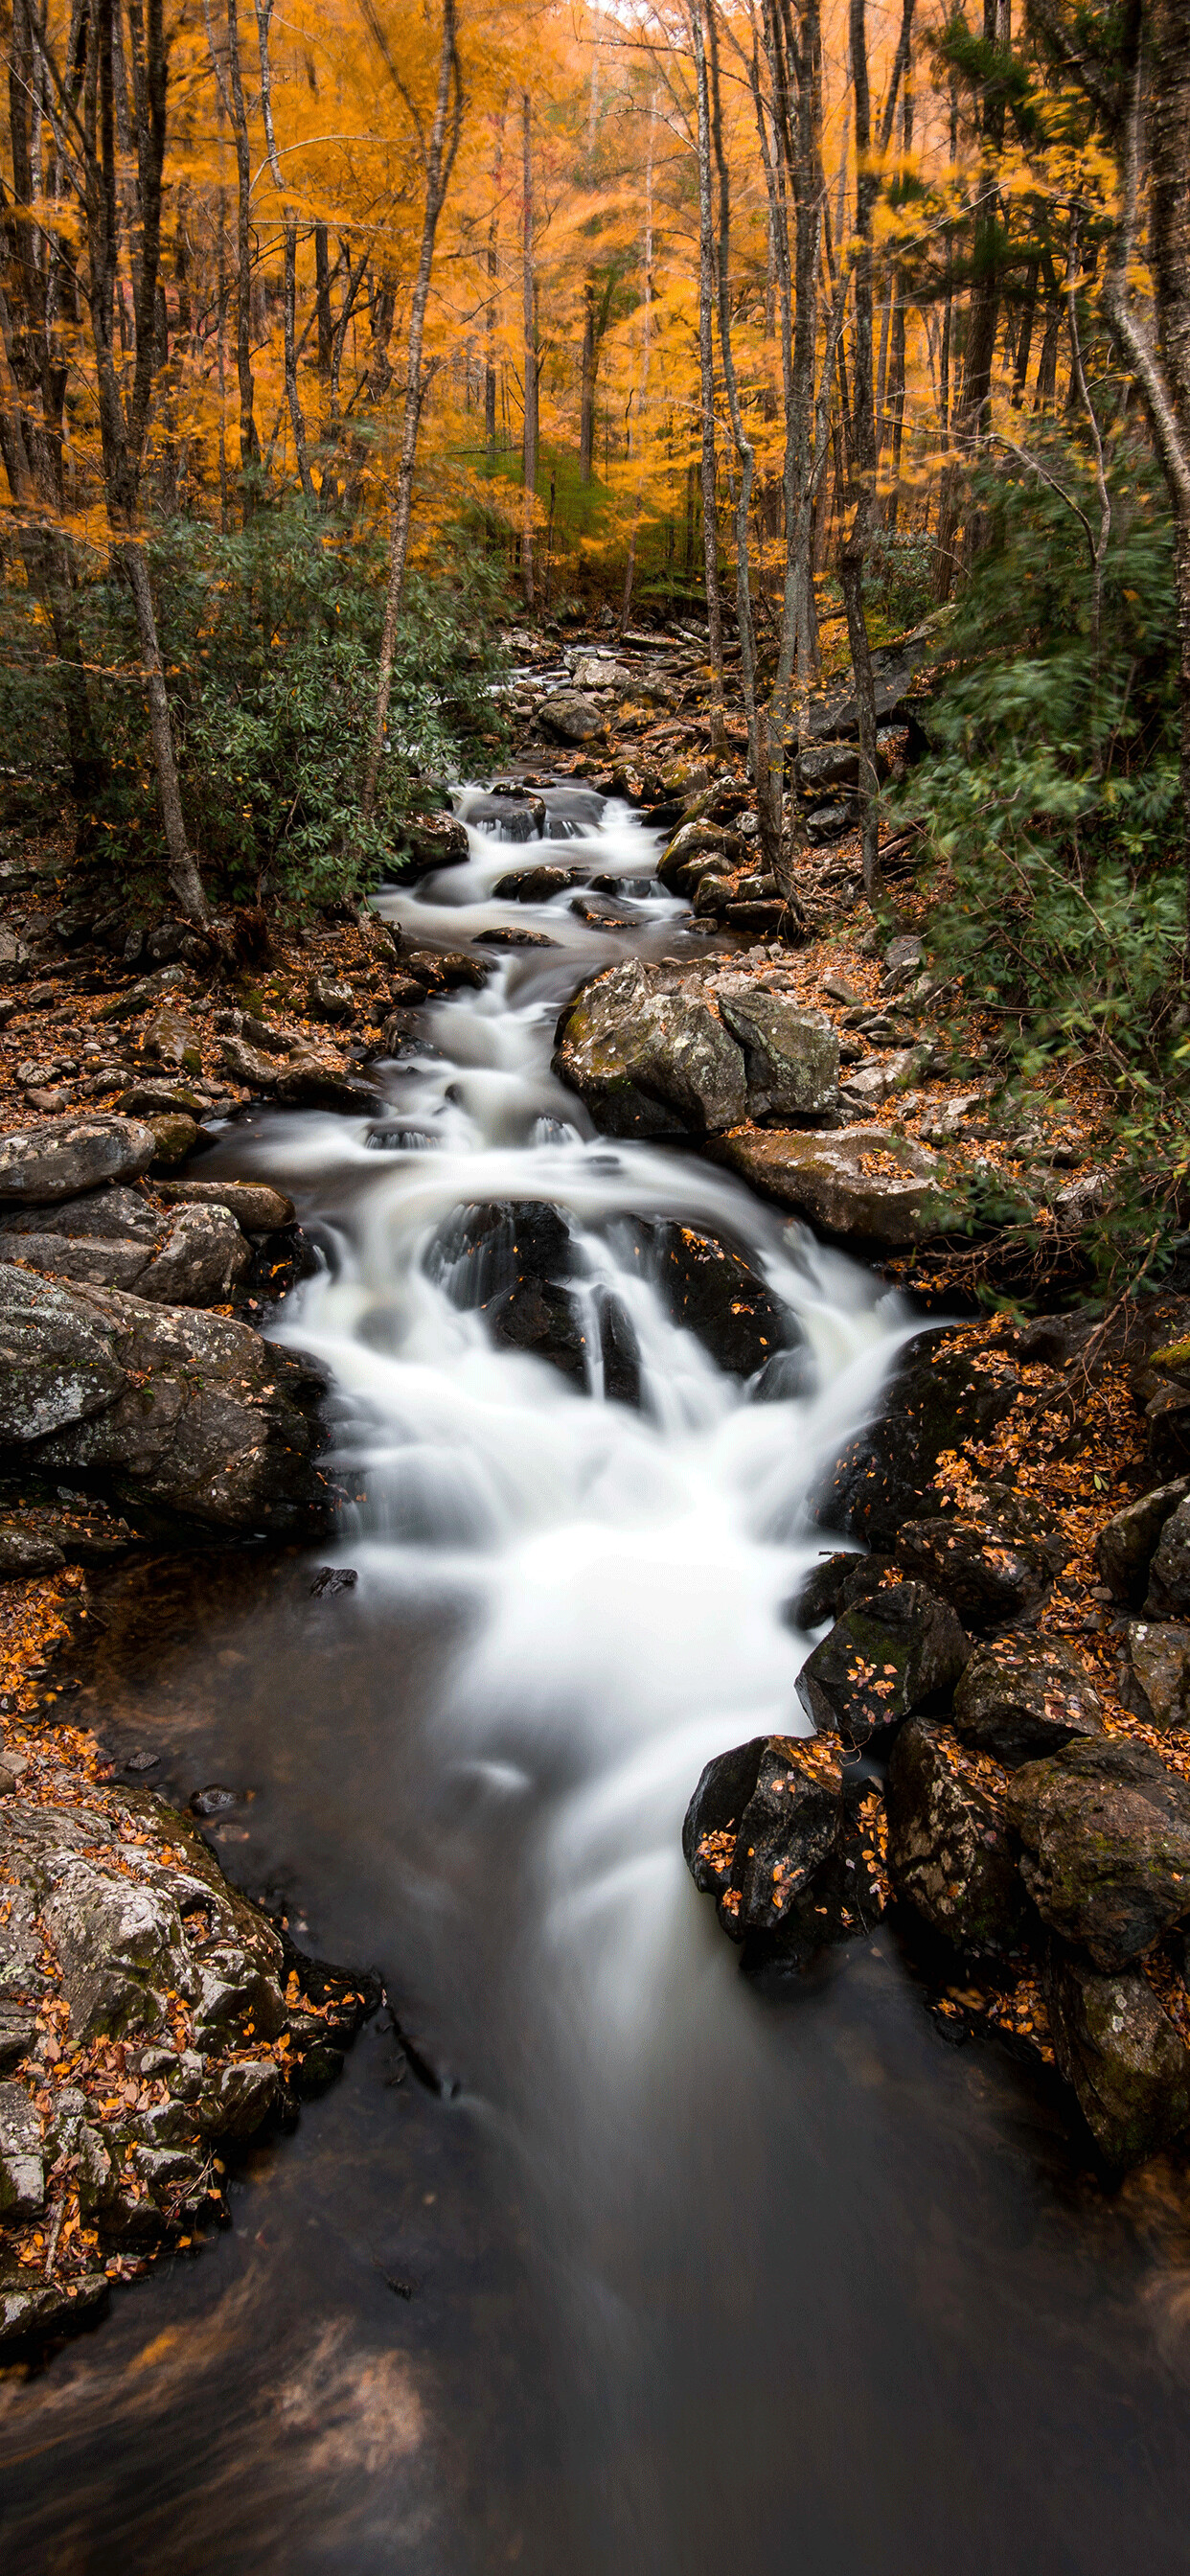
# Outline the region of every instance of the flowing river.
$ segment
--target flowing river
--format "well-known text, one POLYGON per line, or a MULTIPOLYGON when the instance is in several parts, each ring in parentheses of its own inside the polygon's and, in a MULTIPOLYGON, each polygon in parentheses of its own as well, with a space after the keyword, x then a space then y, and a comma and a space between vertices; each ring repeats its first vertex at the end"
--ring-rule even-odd
POLYGON ((373 1120, 263 1112, 229 1126, 203 1173, 273 1178, 293 1194, 322 1259, 276 1328, 332 1368, 335 1462, 358 1502, 329 1551, 156 1559, 115 1581, 82 1708, 120 1752, 149 1745, 172 1796, 219 1778, 246 1792, 217 1843, 233 1877, 283 1900, 303 1948, 382 1968, 407 2048, 383 2013, 292 2138, 260 2148, 232 2186, 233 2227, 115 2299, 109 2319, 34 2379, 0 2382, 0 2519, 11 2576, 375 2576, 415 2566, 421 2576, 703 2576, 756 2563, 785 2576, 1101 2576, 1186 2569, 1190 2270, 1176 2212, 1149 2178, 1111 2202, 1079 2166, 1056 2102, 1004 2054, 940 2041, 888 1924, 783 1986, 746 1981, 680 1859, 683 1808, 706 1758, 759 1731, 805 1729, 794 1685, 805 1647, 785 1608, 822 1541, 806 1510, 820 1471, 873 1404, 908 1316, 861 1267, 820 1247, 693 1153, 602 1139, 548 1070, 557 1010, 583 976, 614 957, 694 954, 687 916, 652 877, 658 843, 628 810, 561 787, 546 796, 553 845, 517 849, 477 823, 469 863, 379 902, 414 946, 465 948, 486 928, 533 929, 556 944, 504 950, 486 985, 424 1008, 373 1120), (585 1387, 491 1338, 459 1286, 475 1269, 456 1212, 496 1201, 563 1209, 590 1359, 585 1387), (662 1216, 735 1243, 798 1319, 802 1348, 757 1400, 669 1319, 639 1258, 639 1220, 662 1216), (492 896, 507 868, 546 856, 618 885, 625 930, 492 896), (639 1405, 608 1399, 609 1311, 639 1353, 639 1405), (354 1589, 311 1591, 322 1563, 356 1569, 354 1589))

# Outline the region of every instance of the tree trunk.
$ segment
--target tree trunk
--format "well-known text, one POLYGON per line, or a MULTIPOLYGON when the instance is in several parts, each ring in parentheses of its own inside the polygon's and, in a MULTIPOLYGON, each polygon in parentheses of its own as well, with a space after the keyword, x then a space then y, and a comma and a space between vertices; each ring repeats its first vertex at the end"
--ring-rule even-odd
MULTIPOLYGON (((237 169, 237 374, 239 398, 241 467, 245 475, 260 461, 260 447, 254 412, 254 384, 251 362, 251 159, 239 42, 237 0, 227 0, 229 79, 237 169)), ((244 497, 245 516, 251 509, 251 495, 246 485, 244 497)))
POLYGON ((722 753, 727 742, 724 729, 722 620, 719 585, 713 349, 714 247, 712 216, 710 120, 705 55, 702 40, 700 0, 689 0, 692 40, 695 50, 697 99, 697 163, 699 198, 699 340, 701 431, 700 471, 703 509, 703 551, 712 688, 710 717, 712 753, 722 753))
POLYGON ((170 714, 162 666, 148 564, 141 542, 129 539, 120 550, 119 563, 132 592, 147 683, 151 731, 169 863, 170 884, 185 915, 201 921, 207 917, 202 886, 188 844, 177 771, 170 714))
POLYGON ((595 306, 595 288, 593 276, 587 276, 584 289, 584 327, 582 351, 580 411, 580 483, 587 487, 592 479, 596 369, 595 306))
POLYGON ((538 370, 533 239, 534 213, 530 92, 522 90, 523 213, 522 232, 523 390, 523 476, 522 579, 525 604, 531 611, 534 606, 534 526, 538 445, 538 370))
POLYGON ((390 566, 380 650, 373 736, 365 784, 364 813, 369 820, 374 810, 391 686, 397 632, 406 567, 418 434, 426 381, 423 371, 424 323, 430 287, 436 231, 458 146, 462 115, 462 84, 457 47, 456 0, 444 0, 438 87, 433 125, 425 157, 426 201, 419 258, 411 304, 402 439, 390 530, 390 566))
POLYGON ((315 497, 308 457, 305 420, 301 407, 298 387, 295 336, 296 273, 296 219, 291 209, 286 207, 284 217, 284 359, 286 395, 294 437, 296 462, 303 496, 309 506, 314 507, 315 497))
POLYGON ((489 465, 494 467, 496 455, 497 415, 497 381, 495 347, 499 268, 499 220, 503 154, 503 113, 497 131, 493 172, 493 204, 489 222, 486 261, 488 290, 485 318, 486 339, 484 385, 485 447, 489 465))
POLYGON ((848 623, 859 723, 859 776, 864 887, 871 902, 878 886, 879 854, 874 692, 870 652, 863 607, 865 557, 874 513, 877 460, 874 408, 872 234, 877 183, 870 169, 870 109, 864 0, 848 0, 855 111, 856 162, 856 228, 859 244, 855 270, 855 347, 853 385, 856 463, 859 488, 852 524, 839 563, 848 623))

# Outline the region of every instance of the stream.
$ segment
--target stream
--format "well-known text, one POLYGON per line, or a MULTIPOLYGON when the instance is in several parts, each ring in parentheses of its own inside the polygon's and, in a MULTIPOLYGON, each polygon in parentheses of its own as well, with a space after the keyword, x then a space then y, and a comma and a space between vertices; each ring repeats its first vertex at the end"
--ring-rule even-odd
POLYGON ((343 2082, 247 2159, 231 2187, 232 2226, 114 2298, 109 2318, 32 2378, 0 2377, 0 2527, 10 2576, 371 2576, 416 2566, 420 2576, 707 2576, 743 2565, 823 2576, 1101 2576, 1186 2570, 1190 2269, 1177 2218, 1151 2177, 1108 2199, 1070 2145, 1060 2102, 1003 2052, 941 2040, 889 1924, 786 1983, 747 1980, 682 1866, 680 1821, 704 1761, 758 1731, 808 1731, 794 1685, 806 1649, 786 1606, 823 1542, 806 1509, 818 1475, 873 1403, 910 1316, 875 1280, 689 1151, 602 1139, 549 1070, 556 1014, 582 977, 612 959, 705 953, 653 873, 659 842, 628 809, 562 785, 547 792, 549 845, 510 846, 473 790, 470 862, 377 901, 414 947, 465 948, 491 927, 543 933, 553 946, 502 948, 487 983, 425 1007, 372 1120, 259 1110, 226 1126, 202 1173, 274 1180, 293 1195, 321 1260, 273 1328, 332 1369, 333 1465, 358 1500, 328 1549, 145 1559, 112 1580, 80 1709, 121 1756, 148 1745, 174 1798, 220 1779, 246 1799, 212 1834, 230 1876, 284 1904, 301 1947, 382 1969, 407 2049, 383 2012, 358 2040, 343 2082), (757 1400, 669 1318, 639 1257, 639 1219, 674 1218, 737 1245, 799 1321, 799 1365, 757 1400), (585 1388, 527 1353, 496 1347, 463 1292, 482 1259, 457 1232, 460 1208, 511 1200, 565 1210, 589 1355, 585 1388), (626 930, 492 894, 505 870, 548 857, 614 882, 626 930), (605 1316, 614 1305, 639 1352, 640 1406, 607 1399, 605 1316), (356 1570, 354 1589, 311 1591, 324 1563, 356 1570))

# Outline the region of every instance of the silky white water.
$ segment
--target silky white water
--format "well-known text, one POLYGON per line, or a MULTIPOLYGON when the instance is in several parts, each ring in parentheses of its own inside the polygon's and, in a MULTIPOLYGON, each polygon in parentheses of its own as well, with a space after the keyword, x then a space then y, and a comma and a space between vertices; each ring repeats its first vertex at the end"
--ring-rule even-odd
POLYGON ((829 1543, 809 1513, 815 1487, 848 1435, 871 1409, 906 1319, 896 1298, 691 1151, 604 1139, 549 1069, 557 1011, 585 972, 624 953, 691 954, 687 912, 651 879, 658 841, 626 807, 555 790, 549 828, 568 837, 517 844, 471 824, 471 861, 379 903, 408 945, 466 946, 493 925, 545 933, 557 946, 502 954, 483 991, 465 987, 418 1015, 423 1036, 381 1074, 391 1108, 369 1122, 307 1115, 271 1121, 258 1153, 320 1218, 327 1265, 290 1304, 283 1333, 325 1359, 341 1397, 338 1461, 362 1476, 365 1497, 341 1544, 364 1586, 465 1609, 466 1642, 434 1720, 437 1761, 466 1768, 497 1809, 565 1775, 565 1793, 550 1799, 536 1853, 545 1938, 581 1921, 589 1960, 591 1924, 607 1903, 619 1914, 628 1871, 646 1913, 682 1900, 679 1826, 704 1761, 756 1732, 808 1730, 794 1684, 808 1645, 787 1614, 800 1575, 829 1543), (459 1309, 433 1271, 436 1230, 460 1207, 534 1200, 565 1210, 585 1272, 578 1295, 620 1294, 641 1349, 642 1409, 603 1399, 597 1333, 585 1392, 541 1359, 493 1345, 483 1316, 459 1309), (766 1402, 720 1370, 616 1245, 617 1222, 633 1216, 673 1218, 734 1243, 799 1320, 811 1364, 805 1393, 766 1402), (652 890, 622 904, 640 928, 602 932, 576 919, 568 891, 537 907, 491 896, 508 868, 562 862, 652 890))

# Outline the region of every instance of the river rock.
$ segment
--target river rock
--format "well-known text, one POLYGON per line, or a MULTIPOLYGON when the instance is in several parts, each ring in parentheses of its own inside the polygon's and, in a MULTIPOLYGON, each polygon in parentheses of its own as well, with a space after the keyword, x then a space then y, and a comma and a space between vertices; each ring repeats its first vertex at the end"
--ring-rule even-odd
POLYGON ((957 1346, 951 1336, 924 1331, 906 1345, 882 1399, 878 1418, 845 1447, 819 1504, 820 1517, 874 1545, 892 1547, 904 1522, 921 1514, 923 1506, 939 1511, 944 1497, 933 1481, 938 1458, 971 1438, 985 1439, 1014 1407, 1022 1383, 1012 1364, 993 1349, 970 1353, 957 1346))
POLYGON ((1005 1533, 961 1514, 905 1521, 897 1535, 893 1554, 909 1576, 929 1585, 955 1608, 967 1625, 977 1628, 1020 1618, 1040 1602, 1051 1583, 1051 1571, 1043 1547, 1011 1540, 1005 1533))
POLYGON ((229 1210, 246 1234, 266 1234, 289 1227, 297 1221, 294 1201, 286 1194, 269 1185, 235 1181, 198 1180, 153 1182, 155 1193, 168 1206, 195 1204, 223 1206, 229 1210))
POLYGON ((946 1728, 915 1717, 898 1735, 890 1758, 886 1796, 889 1829, 888 1865, 899 1895, 935 1930, 957 1946, 976 1951, 996 1950, 1011 1941, 1022 1920, 1022 1893, 999 1803, 989 1787, 974 1780, 956 1741, 946 1728))
POLYGON ((1023 1844, 1021 1875, 1043 1919, 1066 1940, 1083 1944, 1097 1968, 1113 1973, 1146 1950, 1161 1933, 1190 1913, 1190 1787, 1145 1747, 1124 1738, 1073 1743, 1055 1757, 1027 1765, 1012 1777, 1006 1813, 1023 1844))
POLYGON ((1167 1521, 1188 1492, 1186 1479, 1156 1487, 1112 1516, 1100 1531, 1094 1545, 1098 1572, 1116 1601, 1139 1607, 1148 1588, 1149 1566, 1167 1521))
POLYGON ((1128 1668, 1124 1697, 1127 1706, 1146 1723, 1160 1730, 1190 1726, 1190 1626, 1178 1623, 1131 1620, 1128 1627, 1128 1668))
POLYGON ((545 864, 534 867, 511 870, 499 879, 492 890, 493 899, 515 901, 530 904, 546 903, 554 896, 566 891, 583 880, 584 870, 545 864))
POLYGON ((1150 1563, 1146 1610, 1151 1617, 1177 1617, 1190 1611, 1190 1494, 1185 1494, 1164 1521, 1150 1563))
POLYGON ((400 826, 400 837, 409 857, 420 871, 430 871, 467 862, 471 854, 467 832, 463 822, 445 814, 431 816, 405 817, 400 826))
POLYGON ((163 1243, 139 1280, 137 1294, 158 1302, 204 1308, 231 1300, 251 1264, 251 1250, 232 1212, 222 1203, 183 1204, 167 1222, 163 1243))
POLYGON ((823 1135, 787 1130, 746 1128, 724 1135, 715 1153, 762 1193, 833 1233, 897 1247, 924 1241, 942 1230, 948 1218, 940 1190, 940 1168, 936 1156, 881 1127, 862 1125, 823 1135))
POLYGON ((281 1068, 277 1059, 234 1033, 223 1037, 220 1042, 220 1060, 234 1081, 257 1093, 268 1094, 275 1089, 281 1068))
POLYGON ((196 1148, 199 1141, 199 1128, 195 1121, 187 1115, 175 1112, 168 1114, 150 1114, 146 1120, 154 1135, 154 1171, 162 1166, 171 1169, 185 1162, 196 1148))
POLYGON ((689 1804, 683 1828, 683 1853, 700 1892, 714 1894, 720 1923, 733 1941, 742 1942, 749 1932, 770 1934, 782 1924, 793 1904, 838 1841, 843 1821, 842 1768, 836 1749, 803 1738, 759 1737, 708 1763, 689 1804))
POLYGON ((382 1092, 374 1085, 347 1071, 335 1057, 312 1049, 295 1051, 281 1067, 275 1085, 277 1098, 289 1105, 321 1108, 348 1115, 371 1115, 385 1101, 382 1092))
POLYGON ((1094 2140, 1108 2162, 1122 2167, 1183 2142, 1190 2127, 1190 2056, 1177 2028, 1140 1968, 1113 1974, 1100 1974, 1054 1945, 1048 1984, 1049 2023, 1058 2067, 1074 2090, 1094 2140))
MULTIPOLYGON (((346 1979, 305 1962, 304 1994, 291 1970, 295 1958, 267 1918, 228 1885, 190 1820, 143 1791, 123 1790, 87 1807, 7 1802, 0 1808, 0 1862, 9 1899, 0 1933, 0 2007, 20 2011, 49 1990, 48 1968, 68 2004, 70 2043, 115 2039, 138 2053, 141 2087, 115 2123, 91 2125, 87 2094, 69 2084, 51 2088, 44 2122, 25 2083, 0 2084, 0 2207, 8 2217, 37 2217, 44 2202, 46 2165, 68 2158, 85 2220, 108 2242, 150 2242, 191 2224, 198 2205, 208 2206, 209 2148, 221 2138, 249 2136, 300 2077, 298 2060, 342 2045, 379 1996, 374 1978, 346 1979), (187 2045, 179 2051, 171 2027, 179 2011, 185 2016, 187 2045)), ((0 2340, 39 2322, 0 2306, 0 2340)))
POLYGON ((1076 1738, 1103 1736, 1102 1704, 1083 1664, 1072 1649, 1051 1641, 1032 1643, 1013 1636, 977 1646, 955 1689, 951 1723, 957 1736, 1010 1769, 1056 1752, 1076 1738))
POLYGON ((547 1203, 493 1203, 461 1207, 439 1226, 425 1259, 426 1273, 444 1287, 455 1306, 481 1314, 495 1345, 541 1359, 584 1388, 590 1381, 592 1354, 584 1306, 568 1284, 585 1268, 561 1210, 547 1203))
POLYGON ((788 996, 769 990, 748 977, 727 975, 718 977, 712 987, 722 1020, 743 1047, 748 1088, 749 1115, 759 1123, 828 1116, 835 1107, 838 1094, 839 1048, 837 1035, 826 1013, 802 1008, 788 996))
POLYGON ((839 1617, 842 1611, 879 1589, 891 1559, 848 1551, 832 1551, 808 1574, 789 1606, 788 1615, 794 1625, 806 1630, 839 1617))
POLYGON ((325 1382, 312 1362, 265 1342, 248 1326, 191 1309, 167 1308, 119 1291, 64 1285, 0 1264, 0 1439, 25 1466, 105 1478, 136 1507, 219 1530, 301 1530, 325 1515, 327 1491, 312 1462, 319 1440, 316 1410, 325 1382))
MULTIPOLYGON (((138 1190, 113 1185, 54 1205, 48 1216, 42 1208, 9 1208, 0 1212, 0 1242, 8 1249, 8 1239, 51 1233, 56 1238, 139 1243, 149 1254, 161 1236, 161 1218, 148 1197, 138 1190)), ((11 1245, 12 1258, 23 1257, 15 1240, 11 1245)))
POLYGON ((14 1523, 0 1523, 0 1578, 7 1580, 36 1576, 61 1569, 67 1563, 62 1549, 48 1532, 24 1528, 14 1523))
POLYGON ((541 729, 553 738, 567 744, 581 745, 603 731, 605 719, 602 712, 587 695, 576 689, 556 691, 542 702, 538 710, 537 720, 541 729))
POLYGON ((202 1047, 198 1032, 180 1013, 166 1006, 154 1014, 143 1032, 140 1045, 145 1056, 177 1071, 202 1074, 202 1047))
POLYGON ((798 1677, 798 1693, 818 1729, 858 1743, 953 1689, 969 1658, 971 1647, 953 1610, 919 1583, 894 1583, 852 1604, 811 1654, 798 1677))
POLYGON ((45 1204, 71 1199, 108 1181, 128 1179, 147 1171, 155 1151, 153 1132, 143 1121, 110 1115, 51 1122, 0 1138, 0 1201, 45 1204))
POLYGON ((745 1379, 755 1376, 778 1352, 798 1350, 805 1340, 797 1320, 741 1257, 716 1237, 675 1222, 641 1223, 634 1233, 644 1252, 644 1264, 674 1323, 692 1332, 721 1370, 745 1379))
POLYGON ((12 1259, 43 1274, 93 1285, 137 1289, 151 1261, 151 1248, 140 1241, 123 1241, 104 1238, 98 1241, 61 1237, 55 1234, 27 1231, 11 1247, 12 1259))
POLYGON ((307 989, 308 1004, 313 1015, 329 1022, 348 1022, 355 1018, 358 1008, 355 993, 349 983, 321 973, 310 977, 307 989))
POLYGON ((689 893, 702 875, 715 870, 722 870, 740 857, 742 846, 739 836, 703 816, 682 824, 669 841, 658 864, 657 875, 670 892, 689 893))
POLYGON ((561 1019, 553 1065, 556 1075, 580 1095, 601 1131, 612 1135, 654 1137, 716 1133, 737 1123, 747 1110, 743 1053, 699 994, 630 960, 604 971, 581 989, 561 1019))

